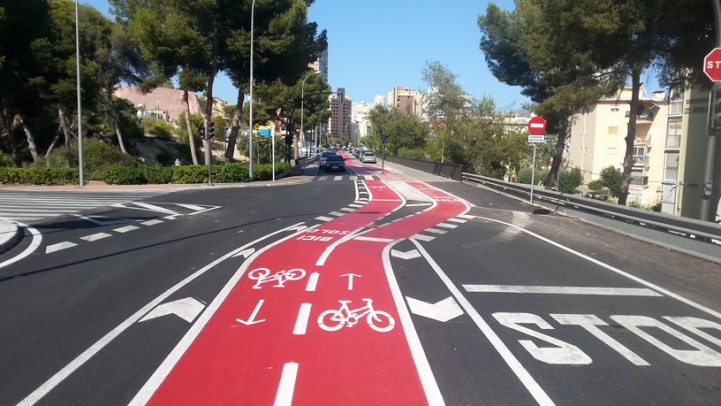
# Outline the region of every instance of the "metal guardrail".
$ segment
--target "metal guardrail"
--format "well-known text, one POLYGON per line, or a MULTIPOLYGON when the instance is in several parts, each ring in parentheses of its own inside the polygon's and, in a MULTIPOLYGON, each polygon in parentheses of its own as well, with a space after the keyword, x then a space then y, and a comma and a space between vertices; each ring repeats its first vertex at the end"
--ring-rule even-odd
MULTIPOLYGON (((711 253, 706 255, 712 258, 718 255, 717 244, 721 237, 721 224, 676 216, 629 207, 544 189, 533 188, 534 197, 557 206, 562 206, 571 210, 581 211, 646 228, 667 233, 701 242, 713 247, 711 253)), ((513 183, 464 172, 462 176, 463 180, 481 184, 493 188, 525 197, 529 196, 531 189, 530 185, 513 183)), ((720 263, 721 258, 717 258, 720 263)))
POLYGON ((386 154, 385 159, 390 162, 394 163, 424 172, 441 176, 458 181, 462 181, 462 165, 456 164, 431 162, 415 159, 400 157, 386 154))

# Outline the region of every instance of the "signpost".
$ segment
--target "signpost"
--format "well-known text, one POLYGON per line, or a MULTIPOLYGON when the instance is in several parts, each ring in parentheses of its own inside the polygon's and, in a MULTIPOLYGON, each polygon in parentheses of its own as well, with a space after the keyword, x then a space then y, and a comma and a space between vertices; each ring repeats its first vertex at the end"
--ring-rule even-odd
POLYGON ((546 128, 546 120, 539 116, 535 116, 530 119, 528 125, 528 129, 531 135, 528 135, 528 143, 533 144, 532 176, 531 182, 530 201, 531 205, 533 202, 533 195, 535 180, 536 147, 537 144, 545 143, 545 136, 542 135, 546 128))
MULTIPOLYGON (((711 91, 709 99, 709 122, 704 174, 704 188, 702 194, 700 205, 700 220, 713 221, 716 215, 710 209, 714 207, 711 203, 713 196, 713 184, 716 148, 717 140, 715 125, 715 114, 714 110, 718 102, 715 99, 717 89, 721 80, 721 48, 714 48, 704 59, 704 73, 715 83, 711 91)), ((713 1, 714 12, 717 23, 717 46, 721 46, 721 27, 718 26, 721 18, 721 8, 718 1, 713 1)))

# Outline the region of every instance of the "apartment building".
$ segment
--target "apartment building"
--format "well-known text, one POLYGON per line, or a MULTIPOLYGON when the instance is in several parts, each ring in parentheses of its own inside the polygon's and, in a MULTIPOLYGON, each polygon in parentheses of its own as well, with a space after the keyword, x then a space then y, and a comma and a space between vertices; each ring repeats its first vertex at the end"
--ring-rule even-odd
POLYGON ((339 142, 342 135, 350 136, 351 130, 350 126, 351 122, 351 114, 352 100, 346 96, 344 88, 338 88, 335 95, 331 96, 330 103, 331 112, 330 123, 330 135, 336 140, 334 141, 329 140, 329 142, 335 143, 339 142))
MULTIPOLYGON (((579 167, 584 175, 584 184, 600 178, 601 170, 609 166, 623 170, 623 161, 626 149, 627 126, 630 115, 631 87, 627 86, 616 95, 600 100, 574 115, 571 128, 568 167, 579 167)), ((655 92, 648 96, 643 88, 640 91, 641 109, 637 115, 636 134, 633 154, 634 164, 628 200, 649 206, 663 202, 664 180, 672 174, 666 172, 666 163, 668 159, 673 160, 673 156, 667 157, 665 147, 667 142, 668 106, 664 92, 655 92)))
POLYGON ((388 109, 395 108, 403 112, 419 117, 422 115, 422 95, 420 92, 403 87, 394 87, 392 91, 388 92, 388 109))
POLYGON ((352 129, 350 142, 354 145, 360 145, 360 141, 363 137, 367 136, 371 125, 368 115, 374 106, 375 105, 364 101, 355 103, 352 103, 351 114, 351 125, 352 129))

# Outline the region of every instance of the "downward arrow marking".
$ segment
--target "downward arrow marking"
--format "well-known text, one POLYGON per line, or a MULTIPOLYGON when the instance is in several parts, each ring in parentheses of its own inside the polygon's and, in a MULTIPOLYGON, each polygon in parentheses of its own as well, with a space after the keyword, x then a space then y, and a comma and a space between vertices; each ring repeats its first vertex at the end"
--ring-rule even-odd
POLYGON ((452 297, 449 297, 434 304, 421 301, 410 297, 406 297, 409 308, 411 312, 417 315, 443 322, 446 322, 455 318, 463 314, 463 311, 452 297))
POLYGON ((248 319, 249 320, 243 320, 239 318, 236 319, 236 321, 245 325, 250 325, 260 323, 265 321, 265 319, 258 320, 254 320, 257 315, 264 302, 264 299, 260 299, 252 313, 248 319))
POLYGON ((190 323, 194 320, 197 315, 202 311, 205 306, 201 303, 191 297, 180 299, 175 301, 162 304, 156 307, 144 316, 140 321, 141 322, 161 317, 172 314, 174 314, 186 321, 190 323))

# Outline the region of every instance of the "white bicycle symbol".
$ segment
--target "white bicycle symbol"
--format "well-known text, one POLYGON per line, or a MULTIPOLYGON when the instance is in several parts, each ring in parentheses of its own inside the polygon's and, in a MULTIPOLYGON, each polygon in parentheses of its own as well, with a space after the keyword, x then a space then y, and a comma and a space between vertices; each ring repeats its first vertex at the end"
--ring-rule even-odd
POLYGON ((306 274, 305 270, 297 268, 288 270, 281 270, 270 276, 271 271, 267 268, 256 268, 248 273, 248 279, 257 280, 256 284, 253 287, 253 289, 262 289, 261 284, 275 281, 277 283, 272 287, 283 288, 286 281, 301 280, 306 274))
POLYGON ((349 307, 350 300, 339 300, 341 307, 336 310, 327 310, 321 313, 318 318, 318 323, 321 328, 327 331, 336 331, 345 326, 352 327, 357 324, 362 317, 367 316, 366 321, 371 328, 379 332, 387 332, 393 329, 395 325, 395 321, 391 315, 385 311, 375 310, 372 305, 372 299, 365 298, 361 300, 367 302, 365 306, 352 310, 349 307))

